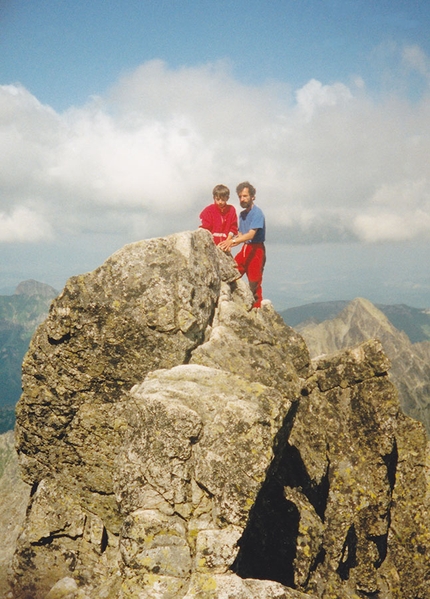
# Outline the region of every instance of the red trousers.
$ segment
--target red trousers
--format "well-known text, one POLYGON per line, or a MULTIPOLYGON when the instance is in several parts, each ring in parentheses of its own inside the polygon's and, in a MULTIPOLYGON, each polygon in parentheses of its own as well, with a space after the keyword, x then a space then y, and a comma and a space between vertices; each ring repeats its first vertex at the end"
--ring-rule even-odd
POLYGON ((246 274, 248 279, 250 288, 254 296, 254 303, 253 307, 259 308, 261 306, 262 296, 262 280, 264 267, 266 259, 265 248, 264 243, 247 244, 245 243, 235 258, 239 271, 241 275, 246 274))

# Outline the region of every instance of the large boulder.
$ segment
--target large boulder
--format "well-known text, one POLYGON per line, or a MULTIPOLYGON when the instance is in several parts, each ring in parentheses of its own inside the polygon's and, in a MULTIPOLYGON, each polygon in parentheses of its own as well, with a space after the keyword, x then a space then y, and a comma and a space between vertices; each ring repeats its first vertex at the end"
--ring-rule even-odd
POLYGON ((426 468, 427 441, 422 426, 400 413, 396 390, 388 378, 389 364, 377 340, 311 363, 303 338, 285 324, 269 303, 252 310, 253 298, 246 283, 238 278, 233 259, 216 248, 208 232, 200 230, 125 246, 95 271, 70 280, 35 335, 23 365, 23 393, 17 409, 17 445, 23 476, 33 486, 26 519, 13 561, 11 581, 14 599, 182 599, 289 599, 378 597, 382 599, 424 599, 430 596, 429 573, 424 550, 430 546, 426 468))

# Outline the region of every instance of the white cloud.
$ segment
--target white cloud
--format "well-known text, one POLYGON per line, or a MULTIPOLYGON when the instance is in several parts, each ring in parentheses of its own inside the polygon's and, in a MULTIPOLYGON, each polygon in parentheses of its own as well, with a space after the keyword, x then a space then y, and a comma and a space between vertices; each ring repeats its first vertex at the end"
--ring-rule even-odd
POLYGON ((0 242, 20 242, 25 243, 32 242, 49 241, 52 237, 51 226, 46 222, 42 216, 27 208, 22 207, 16 209, 10 214, 0 212, 0 242))
POLYGON ((401 241, 412 240, 430 234, 430 192, 427 179, 405 180, 397 183, 382 185, 375 193, 366 214, 357 215, 354 220, 354 228, 359 238, 367 242, 394 241, 401 241))
MULTIPOLYGON (((60 115, 19 86, 0 86, 0 212, 0 242, 29 241, 89 233, 122 234, 129 240, 198 227, 198 213, 211 199, 211 188, 222 181, 233 189, 238 182, 249 178, 257 188, 257 200, 268 218, 268 233, 275 231, 279 239, 304 241, 359 239, 368 242, 430 238, 430 184, 428 171, 430 108, 427 98, 414 102, 392 97, 373 99, 359 75, 348 85, 339 81, 329 85, 312 79, 293 95, 290 89, 276 84, 257 87, 246 86, 234 79, 225 63, 172 70, 160 61, 150 61, 122 78, 105 98, 92 98, 86 106, 73 108, 60 115)), ((426 78, 428 59, 418 47, 404 50, 403 58, 426 78)))
POLYGON ((428 234, 430 230, 430 216, 428 212, 418 210, 404 215, 382 211, 355 217, 354 226, 360 239, 368 242, 401 241, 409 241, 414 239, 424 233, 428 234))
POLYGON ((332 107, 344 102, 349 102, 352 98, 352 94, 350 90, 346 85, 339 83, 332 85, 324 85, 319 81, 312 79, 304 86, 296 92, 296 97, 299 110, 303 113, 306 121, 310 121, 316 110, 320 107, 328 106, 332 107))
POLYGON ((416 71, 420 74, 428 78, 430 74, 430 67, 429 60, 427 56, 419 46, 415 45, 403 47, 402 56, 402 60, 404 65, 408 68, 412 69, 416 71))

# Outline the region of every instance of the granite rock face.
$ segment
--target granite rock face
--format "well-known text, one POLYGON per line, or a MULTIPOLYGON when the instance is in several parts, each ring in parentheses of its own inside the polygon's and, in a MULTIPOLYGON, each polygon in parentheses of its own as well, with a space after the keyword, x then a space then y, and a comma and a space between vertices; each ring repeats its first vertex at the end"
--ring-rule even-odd
POLYGON ((26 519, 11 566, 11 596, 15 599, 69 598, 80 599, 296 599, 377 597, 381 599, 422 599, 430 597, 430 569, 425 553, 430 544, 428 499, 427 442, 422 425, 401 414, 395 389, 387 375, 389 364, 377 340, 312 363, 302 337, 286 325, 269 304, 256 311, 247 284, 239 279, 232 259, 215 247, 208 232, 200 230, 125 246, 94 272, 70 279, 35 335, 23 365, 23 393, 17 409, 16 442, 23 475, 32 488, 26 519))
POLYGON ((21 530, 22 524, 24 520, 31 489, 27 484, 23 482, 20 476, 17 457, 14 444, 14 435, 12 430, 0 435, 0 599, 6 599, 8 588, 8 569, 16 547, 16 542, 21 530))

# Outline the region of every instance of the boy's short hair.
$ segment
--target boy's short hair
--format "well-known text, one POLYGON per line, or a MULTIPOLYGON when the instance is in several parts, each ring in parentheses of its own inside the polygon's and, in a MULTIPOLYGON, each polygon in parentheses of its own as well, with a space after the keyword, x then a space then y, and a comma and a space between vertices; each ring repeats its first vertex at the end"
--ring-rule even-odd
POLYGON ((212 193, 214 198, 217 197, 229 199, 230 195, 230 191, 228 187, 222 184, 220 184, 215 186, 212 193))
POLYGON ((256 189, 247 181, 246 181, 237 185, 236 190, 237 195, 241 192, 246 188, 248 188, 249 193, 252 198, 255 198, 256 193, 256 189))

